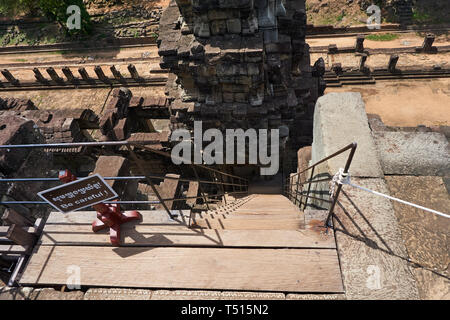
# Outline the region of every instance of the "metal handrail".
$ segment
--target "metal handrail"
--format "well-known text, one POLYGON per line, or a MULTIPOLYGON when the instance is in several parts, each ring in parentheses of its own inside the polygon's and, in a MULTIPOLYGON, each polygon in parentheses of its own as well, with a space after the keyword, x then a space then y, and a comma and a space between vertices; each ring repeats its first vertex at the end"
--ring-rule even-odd
MULTIPOLYGON (((109 204, 161 204, 161 201, 146 201, 132 200, 128 201, 124 200, 122 201, 106 201, 102 203, 109 204)), ((48 205, 48 203, 44 201, 0 201, 0 205, 26 204, 31 205, 48 205)), ((166 201, 172 201, 176 202, 179 201, 183 201, 191 199, 199 199, 204 197, 202 196, 189 196, 191 197, 177 198, 165 198, 161 200, 166 201)), ((216 197, 233 194, 242 194, 242 193, 246 194, 248 192, 245 191, 241 192, 233 192, 221 193, 211 194, 207 197, 216 197)))
MULTIPOLYGON (((212 168, 210 168, 204 165, 192 163, 191 165, 205 169, 209 171, 218 173, 224 176, 226 176, 238 179, 242 181, 248 182, 248 180, 244 178, 226 173, 220 171, 212 168)), ((174 157, 170 154, 169 153, 158 150, 153 149, 141 144, 137 143, 137 145, 135 142, 134 146, 142 148, 146 150, 166 157, 178 159, 176 160, 184 160, 183 158, 175 157, 174 157)))
MULTIPOLYGON (((58 182, 61 180, 58 178, 53 178, 39 177, 37 178, 0 178, 0 182, 58 182)), ((134 180, 142 180, 146 178, 145 176, 121 176, 119 177, 101 177, 106 181, 134 180)), ((152 175, 148 175, 150 178, 164 180, 164 179, 173 180, 177 180, 181 182, 197 182, 197 180, 189 179, 178 178, 165 176, 152 175)), ((199 182, 206 184, 217 184, 215 185, 221 184, 231 186, 241 186, 241 184, 228 183, 224 183, 212 181, 200 180, 199 182)), ((82 177, 78 177, 79 179, 84 178, 82 177)))
POLYGON ((335 206, 341 191, 342 185, 338 184, 336 191, 332 200, 329 200, 316 197, 310 195, 311 187, 313 183, 323 182, 332 180, 332 178, 314 179, 314 172, 316 167, 321 164, 349 150, 351 150, 347 159, 344 170, 344 174, 348 173, 351 164, 358 144, 355 142, 350 144, 329 156, 319 161, 297 173, 290 175, 286 180, 286 188, 285 192, 292 202, 301 206, 303 203, 303 197, 306 197, 303 210, 305 210, 308 203, 308 199, 315 199, 326 202, 331 203, 325 223, 326 228, 330 227, 329 223, 332 215, 333 215, 335 206), (299 176, 307 171, 311 170, 310 179, 304 182, 299 182, 299 176), (306 195, 298 191, 300 186, 302 186, 308 183, 308 187, 306 195), (292 181, 295 177, 297 177, 295 185, 292 181), (294 186, 297 187, 295 191, 291 192, 294 186), (300 194, 300 200, 298 197, 300 194), (295 195, 295 197, 291 196, 295 195))
MULTIPOLYGON (((203 199, 209 210, 208 198, 224 196, 228 194, 248 194, 248 180, 243 178, 219 171, 208 167, 204 165, 194 164, 190 164, 193 170, 196 179, 187 179, 146 174, 142 164, 143 160, 139 158, 131 147, 134 146, 163 156, 172 158, 172 155, 166 152, 160 151, 146 146, 155 144, 154 142, 138 141, 107 141, 103 142, 88 142, 66 143, 38 144, 16 145, 0 145, 0 149, 39 148, 65 148, 78 147, 115 146, 125 146, 130 153, 139 170, 144 176, 112 177, 106 177, 105 180, 139 180, 146 179, 159 201, 109 201, 104 203, 129 204, 161 204, 172 219, 171 209, 170 211, 165 202, 172 201, 184 201, 190 199, 203 199), (157 189, 152 179, 157 179, 162 180, 167 179, 176 180, 184 182, 197 182, 201 196, 163 199, 157 189), (214 181, 200 180, 195 167, 199 167, 215 174, 220 174, 220 179, 215 179, 214 181), (202 184, 207 184, 220 185, 222 193, 211 195, 206 195, 203 190, 202 184), (233 186, 233 192, 226 192, 224 186, 233 186), (225 182, 223 176, 231 177, 231 183, 225 182), (239 187, 239 191, 235 191, 235 186, 239 187), (233 179, 238 179, 236 184, 233 179)), ((59 178, 8 178, 4 179, 0 179, 0 182, 34 182, 59 181, 59 178)), ((0 205, 25 204, 47 204, 46 202, 36 201, 3 201, 0 205)))
MULTIPOLYGON (((65 143, 38 144, 7 145, 0 145, 0 149, 7 149, 30 148, 61 148, 84 147, 107 146, 134 146, 142 148, 146 150, 163 156, 172 158, 172 155, 166 152, 161 151, 150 148, 145 145, 151 145, 158 144, 158 142, 150 141, 128 141, 116 141, 94 142, 87 142, 65 143)), ((197 166, 207 170, 214 171, 223 175, 239 179, 248 182, 248 180, 244 178, 226 173, 220 171, 215 169, 210 168, 204 165, 192 163, 191 165, 197 166)))

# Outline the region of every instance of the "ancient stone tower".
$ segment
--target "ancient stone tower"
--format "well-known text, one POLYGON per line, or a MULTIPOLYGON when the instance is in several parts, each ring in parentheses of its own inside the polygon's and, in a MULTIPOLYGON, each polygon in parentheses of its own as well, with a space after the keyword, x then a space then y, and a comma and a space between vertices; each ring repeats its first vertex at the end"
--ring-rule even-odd
POLYGON ((166 93, 171 98, 172 122, 173 129, 180 126, 191 128, 194 120, 202 120, 204 129, 211 127, 222 129, 229 128, 283 128, 280 134, 289 132, 290 139, 295 147, 308 144, 312 141, 312 119, 315 102, 324 89, 323 77, 324 69, 323 59, 319 61, 311 68, 309 47, 305 42, 306 23, 305 0, 173 0, 163 14, 160 23, 159 52, 162 58, 160 67, 170 69, 171 73, 166 93))

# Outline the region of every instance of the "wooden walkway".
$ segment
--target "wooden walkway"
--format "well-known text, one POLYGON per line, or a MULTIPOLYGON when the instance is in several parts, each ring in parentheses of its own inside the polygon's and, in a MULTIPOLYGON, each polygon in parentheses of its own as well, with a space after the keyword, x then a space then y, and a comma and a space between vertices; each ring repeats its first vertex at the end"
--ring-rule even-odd
POLYGON ((122 225, 122 246, 118 248, 110 246, 108 233, 102 232, 95 234, 91 231, 91 223, 95 217, 95 212, 77 212, 64 215, 56 212, 51 214, 44 228, 43 234, 20 280, 21 285, 64 285, 70 275, 68 271, 70 266, 80 266, 81 286, 148 288, 234 290, 288 292, 342 293, 343 289, 334 236, 332 232, 324 234, 321 229, 306 225, 303 213, 282 195, 252 195, 213 211, 197 214, 192 221, 192 228, 188 224, 190 211, 173 211, 179 215, 173 220, 163 211, 143 211, 143 222, 122 225))

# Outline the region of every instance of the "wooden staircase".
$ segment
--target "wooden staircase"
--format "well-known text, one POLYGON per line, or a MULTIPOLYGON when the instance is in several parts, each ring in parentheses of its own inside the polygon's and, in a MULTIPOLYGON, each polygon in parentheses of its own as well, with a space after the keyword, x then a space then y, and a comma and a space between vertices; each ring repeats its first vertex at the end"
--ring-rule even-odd
POLYGON ((241 198, 227 197, 223 206, 196 215, 188 211, 172 211, 179 216, 171 220, 165 211, 143 211, 143 222, 124 224, 122 231, 122 246, 118 248, 111 247, 107 233, 92 234, 90 223, 95 216, 95 212, 77 212, 64 215, 52 213, 48 220, 38 246, 30 260, 20 281, 21 285, 65 285, 67 280, 67 268, 74 265, 81 267, 81 286, 219 290, 262 291, 270 292, 342 293, 343 287, 333 231, 326 233, 319 223, 305 220, 305 214, 281 194, 252 194, 241 198))
POLYGON ((281 195, 260 194, 258 195, 252 195, 245 198, 221 207, 219 209, 196 215, 193 220, 192 227, 197 228, 202 228, 232 230, 298 230, 305 229, 304 214, 293 204, 285 197, 281 195))

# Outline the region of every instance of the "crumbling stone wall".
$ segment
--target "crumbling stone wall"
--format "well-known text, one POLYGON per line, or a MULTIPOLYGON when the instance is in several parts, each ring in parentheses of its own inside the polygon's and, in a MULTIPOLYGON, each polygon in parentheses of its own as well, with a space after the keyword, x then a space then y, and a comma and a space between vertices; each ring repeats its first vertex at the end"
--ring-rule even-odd
MULTIPOLYGON (((42 149, 2 149, 0 152, 0 176, 8 178, 21 177, 48 177, 54 175, 51 168, 52 162, 52 155, 43 151, 42 149)), ((33 121, 17 115, 0 115, 0 145, 17 144, 30 144, 45 143, 45 139, 33 121)), ((0 199, 3 201, 34 201, 39 200, 37 193, 44 189, 44 183, 40 182, 36 183, 21 182, 19 183, 0 183, 0 199)), ((25 216, 42 216, 45 212, 45 208, 19 205, 7 205, 11 208, 25 216)), ((0 216, 2 216, 6 206, 0 206, 0 216)), ((52 187, 46 183, 45 187, 52 187)))
POLYGON ((172 127, 191 127, 194 120, 202 120, 204 129, 215 127, 220 129, 231 128, 277 128, 284 126, 290 128, 290 138, 298 145, 309 144, 312 140, 312 118, 315 101, 324 92, 324 62, 320 59, 312 68, 310 64, 309 47, 305 42, 306 20, 305 1, 299 0, 173 0, 161 17, 160 26, 159 51, 162 68, 169 68, 176 76, 169 77, 166 93, 171 100, 172 120, 172 127))

